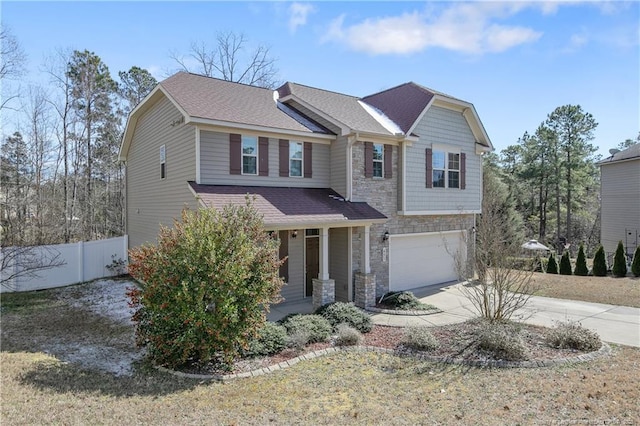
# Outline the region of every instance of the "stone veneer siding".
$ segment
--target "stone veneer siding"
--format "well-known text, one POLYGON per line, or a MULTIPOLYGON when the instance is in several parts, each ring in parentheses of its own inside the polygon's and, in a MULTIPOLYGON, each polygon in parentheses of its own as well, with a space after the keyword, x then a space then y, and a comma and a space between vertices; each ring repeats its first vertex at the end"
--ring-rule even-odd
POLYGON ((361 308, 368 308, 376 305, 376 291, 375 287, 376 283, 376 278, 375 274, 369 274, 355 273, 355 305, 361 308))
POLYGON ((314 310, 326 304, 331 303, 335 301, 335 281, 332 279, 327 280, 313 279, 312 282, 313 288, 312 299, 312 303, 314 310))
MULTIPOLYGON (((364 173, 364 142, 358 142, 353 145, 353 188, 352 197, 353 201, 365 201, 389 218, 385 224, 375 224, 370 227, 370 259, 371 273, 376 275, 376 298, 380 297, 389 290, 389 240, 383 242, 382 237, 386 230, 391 234, 421 233, 457 230, 467 230, 468 241, 467 248, 468 258, 471 259, 473 246, 472 241, 473 214, 448 215, 410 216, 398 216, 399 185, 398 146, 393 146, 392 155, 392 177, 387 179, 381 178, 365 178, 364 173)), ((353 272, 360 272, 361 242, 363 228, 359 227, 353 227, 352 232, 353 272)))

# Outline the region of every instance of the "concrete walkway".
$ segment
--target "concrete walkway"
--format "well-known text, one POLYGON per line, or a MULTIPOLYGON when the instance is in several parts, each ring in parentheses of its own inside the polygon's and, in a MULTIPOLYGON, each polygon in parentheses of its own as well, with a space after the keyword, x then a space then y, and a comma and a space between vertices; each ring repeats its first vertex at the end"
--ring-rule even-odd
MULTIPOLYGON (((640 309, 637 308, 533 296, 527 306, 518 313, 528 323, 545 326, 552 326, 558 321, 577 321, 583 326, 598 333, 603 341, 631 346, 640 347, 640 309)), ((429 287, 412 291, 422 302, 434 305, 443 311, 442 313, 420 316, 406 316, 377 313, 371 316, 375 324, 394 326, 419 325, 436 326, 462 322, 477 315, 477 311, 460 290, 463 284, 458 283, 443 287, 429 287)))

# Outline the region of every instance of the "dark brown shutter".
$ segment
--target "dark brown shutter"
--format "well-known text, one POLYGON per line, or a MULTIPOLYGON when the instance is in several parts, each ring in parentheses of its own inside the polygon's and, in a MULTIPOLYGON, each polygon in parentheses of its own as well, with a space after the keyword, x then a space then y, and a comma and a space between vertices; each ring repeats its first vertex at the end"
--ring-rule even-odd
POLYGON ((230 174, 235 175, 241 174, 242 170, 242 151, 241 134, 230 134, 230 174))
POLYGON ((364 171, 365 177, 370 178, 368 177, 373 177, 373 144, 370 142, 364 142, 364 171))
POLYGON ((304 169, 304 178, 312 178, 312 143, 304 142, 304 151, 303 155, 304 169))
POLYGON ((432 156, 432 149, 430 148, 426 148, 426 188, 432 188, 433 186, 433 177, 432 156))
MULTIPOLYGON (((288 256, 288 231, 279 231, 280 246, 279 251, 279 257, 282 261, 282 259, 288 256)), ((279 276, 283 278, 285 282, 289 282, 288 259, 288 257, 279 268, 279 276)))
POLYGON ((279 139, 279 176, 284 177, 289 177, 289 141, 284 139, 279 139))
POLYGON ((387 178, 392 178, 392 157, 393 147, 390 145, 385 144, 384 147, 384 177, 387 178))
POLYGON ((259 176, 269 176, 269 157, 268 153, 269 145, 269 139, 266 137, 259 137, 259 153, 258 151, 259 158, 259 176))
POLYGON ((466 154, 461 152, 460 157, 460 189, 462 190, 466 189, 466 154))

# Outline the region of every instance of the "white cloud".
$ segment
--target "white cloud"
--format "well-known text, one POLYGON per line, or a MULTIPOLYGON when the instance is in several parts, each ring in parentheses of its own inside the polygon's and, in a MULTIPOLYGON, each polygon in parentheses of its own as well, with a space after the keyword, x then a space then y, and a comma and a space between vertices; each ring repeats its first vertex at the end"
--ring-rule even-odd
POLYGON ((521 2, 510 3, 484 2, 482 3, 461 3, 450 6, 438 15, 418 12, 408 13, 397 16, 368 19, 350 26, 344 26, 345 15, 340 16, 332 21, 323 40, 343 43, 353 50, 374 54, 406 54, 418 52, 433 47, 437 47, 469 54, 481 54, 489 52, 502 52, 518 45, 533 42, 540 38, 542 33, 529 28, 519 26, 499 25, 492 21, 508 18, 529 5, 521 2))
POLYGON ((295 2, 290 5, 288 12, 289 14, 289 28, 292 33, 296 31, 298 27, 305 25, 309 14, 314 12, 315 8, 311 4, 307 3, 301 3, 295 2))

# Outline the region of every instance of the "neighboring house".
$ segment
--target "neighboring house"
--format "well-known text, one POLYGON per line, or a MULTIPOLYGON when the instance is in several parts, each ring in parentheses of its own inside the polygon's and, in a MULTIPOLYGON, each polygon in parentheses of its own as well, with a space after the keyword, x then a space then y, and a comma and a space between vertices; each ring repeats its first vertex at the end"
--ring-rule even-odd
POLYGON ((130 114, 120 153, 127 169, 127 230, 131 247, 156 240, 160 223, 170 225, 184 207, 220 207, 228 203, 244 203, 246 193, 256 196, 255 207, 263 214, 266 230, 277 232, 281 240, 281 257, 289 256, 281 272, 287 283, 281 292, 286 301, 299 301, 312 295, 315 306, 332 300, 355 301, 359 306, 369 305, 386 292, 457 280, 456 258, 465 259, 469 232, 474 228, 475 215, 481 211, 482 154, 493 148, 472 104, 410 82, 364 98, 360 98, 288 82, 275 91, 181 72, 161 82, 130 114))
POLYGON ((619 240, 623 242, 627 256, 631 259, 640 239, 640 142, 622 151, 617 152, 612 149, 613 155, 599 162, 601 173, 601 242, 610 260, 615 251, 619 240))

